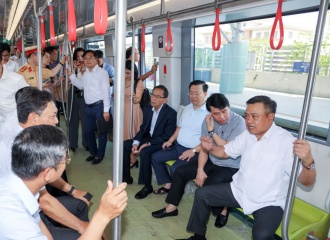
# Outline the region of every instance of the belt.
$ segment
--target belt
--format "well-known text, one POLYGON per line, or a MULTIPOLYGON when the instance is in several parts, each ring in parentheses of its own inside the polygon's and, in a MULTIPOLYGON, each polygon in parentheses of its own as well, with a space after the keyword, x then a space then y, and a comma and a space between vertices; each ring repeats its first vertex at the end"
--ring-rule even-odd
POLYGON ((91 104, 84 104, 88 107, 92 107, 97 105, 103 103, 103 100, 100 100, 91 104))

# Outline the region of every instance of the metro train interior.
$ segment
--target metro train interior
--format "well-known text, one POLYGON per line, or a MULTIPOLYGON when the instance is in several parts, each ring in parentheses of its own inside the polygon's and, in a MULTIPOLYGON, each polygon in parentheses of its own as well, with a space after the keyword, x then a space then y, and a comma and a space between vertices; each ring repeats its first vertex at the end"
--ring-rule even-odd
MULTIPOLYGON (((151 91, 155 85, 163 84, 169 91, 168 104, 177 111, 189 104, 188 87, 191 81, 202 80, 209 85, 208 96, 214 93, 222 93, 228 98, 232 111, 244 116, 247 99, 257 95, 267 95, 277 102, 276 124, 288 130, 296 137, 304 138, 310 143, 315 162, 317 173, 315 184, 307 188, 298 183, 293 191, 294 201, 288 227, 288 239, 302 240, 307 239, 330 239, 330 91, 330 13, 328 1, 320 0, 215 0, 136 0, 118 1, 113 0, 101 1, 75 0, 1 0, 0 5, 0 41, 11 45, 13 51, 20 51, 19 65, 26 61, 25 53, 30 50, 45 46, 54 46, 59 49, 60 56, 72 54, 75 48, 81 47, 87 50, 101 50, 104 54, 104 60, 115 68, 113 118, 124 107, 123 103, 115 103, 118 92, 124 92, 124 87, 116 86, 116 82, 124 81, 124 72, 118 72, 119 66, 118 55, 122 60, 125 49, 134 45, 141 55, 138 64, 139 76, 149 71, 156 62, 158 70, 144 81, 145 87, 151 91), (107 7, 107 15, 97 19, 95 8, 101 10, 107 7), (121 6, 126 20, 122 25, 118 24, 121 6), (40 17, 44 18, 44 32, 39 28, 40 17), (320 45, 320 52, 314 55, 314 45, 320 45), (311 102, 306 102, 308 90, 311 94, 311 102), (124 49, 117 49, 118 42, 122 43, 124 49), (307 111, 306 119, 302 119, 303 111, 307 111), (53 14, 50 15, 49 6, 53 6, 53 14), (124 38, 120 38, 120 31, 125 32, 124 38), (322 13, 322 4, 326 6, 326 11, 322 13), (306 129, 300 128, 305 120, 306 129), (55 33, 51 29, 50 24, 54 25, 55 33), (324 33, 317 39, 320 30, 324 33), (307 88, 312 80, 311 89, 307 88)), ((105 231, 108 239, 168 239, 187 238, 192 235, 186 229, 194 198, 194 192, 197 187, 192 180, 186 187, 184 196, 179 208, 180 215, 172 218, 158 219, 151 217, 152 212, 165 206, 165 195, 152 194, 145 199, 137 200, 133 195, 142 187, 136 183, 140 168, 132 168, 134 183, 127 186, 128 205, 116 224, 109 224, 105 231)), ((106 186, 106 180, 115 178, 122 156, 117 147, 122 145, 118 134, 113 134, 113 141, 108 140, 104 159, 99 165, 92 165, 84 161, 89 154, 79 142, 79 147, 70 153, 72 160, 66 170, 69 183, 95 195, 88 212, 91 217, 95 211, 100 198, 106 186)), ((214 227, 214 217, 210 216, 206 239, 252 239, 251 228, 254 220, 235 208, 230 214, 227 225, 222 228, 214 227)), ((67 131, 68 113, 60 116, 60 127, 67 131)), ((276 239, 286 239, 283 235, 281 226, 276 232, 276 239)), ((118 129, 122 132, 123 124, 115 122, 113 129, 118 129)), ((156 179, 153 175, 153 185, 157 187, 156 179)))

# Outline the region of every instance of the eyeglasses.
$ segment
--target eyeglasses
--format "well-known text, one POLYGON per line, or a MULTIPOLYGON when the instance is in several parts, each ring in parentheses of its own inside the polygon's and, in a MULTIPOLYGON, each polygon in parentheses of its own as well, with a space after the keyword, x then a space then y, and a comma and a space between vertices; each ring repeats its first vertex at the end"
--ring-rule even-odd
POLYGON ((189 91, 188 96, 199 96, 203 93, 199 92, 190 92, 189 91))
POLYGON ((152 93, 153 94, 150 94, 151 99, 152 98, 156 98, 158 100, 164 98, 166 98, 158 95, 156 95, 152 93))

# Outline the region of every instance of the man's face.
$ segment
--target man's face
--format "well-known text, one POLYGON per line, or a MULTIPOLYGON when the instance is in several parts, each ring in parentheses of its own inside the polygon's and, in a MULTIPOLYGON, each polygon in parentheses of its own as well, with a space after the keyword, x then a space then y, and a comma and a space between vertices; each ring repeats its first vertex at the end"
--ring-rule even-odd
POLYGON ((34 124, 37 125, 51 125, 56 126, 56 125, 58 122, 57 115, 57 111, 58 111, 53 101, 47 103, 47 107, 44 110, 40 116, 36 114, 36 116, 34 124))
POLYGON ((211 106, 210 108, 211 110, 210 112, 212 117, 217 123, 221 125, 225 124, 228 120, 230 115, 230 109, 227 107, 226 107, 222 109, 216 108, 211 106))
POLYGON ((56 61, 58 58, 58 51, 57 50, 53 50, 51 54, 50 55, 51 62, 56 61))
POLYGON ((103 58, 96 58, 96 59, 98 66, 102 66, 103 62, 103 58))
POLYGON ((51 60, 49 53, 45 52, 42 58, 42 63, 43 67, 48 66, 50 64, 51 60))
POLYGON ((10 53, 6 50, 2 52, 2 62, 5 64, 9 61, 10 57, 10 53))
POLYGON ((151 106, 157 109, 164 103, 166 103, 167 99, 168 98, 164 98, 164 93, 162 89, 156 88, 155 88, 152 93, 151 96, 151 106))
POLYGON ((274 113, 271 113, 267 114, 263 104, 261 103, 256 103, 252 104, 248 104, 246 109, 245 116, 246 127, 248 131, 252 134, 256 135, 256 136, 259 141, 262 137, 268 130, 271 126, 273 122, 275 116, 274 113))
POLYGON ((200 106, 204 104, 207 94, 206 92, 203 92, 203 86, 201 85, 192 85, 189 90, 189 98, 191 103, 195 106, 200 106))
POLYGON ((89 52, 84 56, 84 63, 87 68, 94 68, 97 64, 96 58, 94 57, 93 53, 89 52))

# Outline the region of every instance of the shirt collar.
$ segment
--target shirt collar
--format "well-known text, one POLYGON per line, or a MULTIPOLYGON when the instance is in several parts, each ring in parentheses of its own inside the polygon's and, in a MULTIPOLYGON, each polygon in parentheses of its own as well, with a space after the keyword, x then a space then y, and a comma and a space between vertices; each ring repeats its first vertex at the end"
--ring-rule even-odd
POLYGON ((97 63, 94 68, 93 67, 92 71, 91 71, 88 69, 89 72, 96 72, 99 67, 97 63))
POLYGON ((157 114, 159 113, 164 105, 163 103, 160 108, 159 108, 157 112, 153 106, 152 110, 153 112, 157 114))

